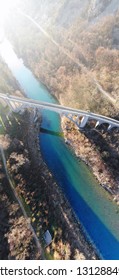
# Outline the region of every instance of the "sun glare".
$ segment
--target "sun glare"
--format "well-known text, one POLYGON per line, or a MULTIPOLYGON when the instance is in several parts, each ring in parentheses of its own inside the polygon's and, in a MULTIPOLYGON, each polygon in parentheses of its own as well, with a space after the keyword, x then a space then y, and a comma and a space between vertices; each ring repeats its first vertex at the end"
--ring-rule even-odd
POLYGON ((0 0, 0 25, 2 26, 5 22, 8 16, 9 16, 9 12, 13 10, 12 9, 15 7, 15 3, 16 1, 14 0, 0 0))
POLYGON ((18 59, 16 55, 13 50, 11 45, 7 39, 3 39, 5 40, 0 44, 0 51, 1 55, 5 62, 6 60, 8 65, 10 68, 12 64, 12 68, 15 69, 15 70, 20 68, 23 63, 22 59, 18 59))

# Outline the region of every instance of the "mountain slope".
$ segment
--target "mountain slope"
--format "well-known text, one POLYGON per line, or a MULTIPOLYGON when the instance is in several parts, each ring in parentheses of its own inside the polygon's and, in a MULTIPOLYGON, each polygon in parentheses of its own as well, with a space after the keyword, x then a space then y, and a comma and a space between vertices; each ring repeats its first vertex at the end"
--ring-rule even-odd
POLYGON ((15 45, 17 50, 35 74, 50 90, 59 100, 63 104, 108 115, 116 114, 113 102, 118 108, 119 98, 119 83, 118 79, 119 73, 119 6, 118 1, 114 0, 89 1, 85 0, 83 2, 79 0, 71 1, 64 0, 60 1, 50 0, 40 1, 26 0, 20 3, 20 9, 24 11, 24 15, 13 15, 12 20, 7 26, 6 30, 9 37, 15 45), (109 102, 114 99, 112 104, 109 102))

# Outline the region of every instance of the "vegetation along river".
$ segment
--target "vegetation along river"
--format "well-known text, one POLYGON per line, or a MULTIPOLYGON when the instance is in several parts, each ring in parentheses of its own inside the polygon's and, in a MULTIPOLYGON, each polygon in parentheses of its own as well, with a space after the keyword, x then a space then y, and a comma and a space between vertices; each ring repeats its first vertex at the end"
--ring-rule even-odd
MULTIPOLYGON (((81 160, 80 163, 77 159, 66 145, 63 139, 60 135, 61 130, 60 123, 60 116, 54 112, 43 110, 42 113, 42 125, 43 131, 40 136, 40 143, 42 155, 49 168, 53 174, 57 182, 63 190, 71 205, 82 225, 84 231, 86 235, 95 246, 96 249, 101 258, 106 259, 119 259, 119 208, 108 193, 99 185, 85 164, 81 160)), ((10 43, 5 39, 3 43, 1 43, 0 50, 2 56, 5 61, 22 88, 28 97, 34 99, 55 103, 57 102, 44 86, 35 78, 30 70, 24 65, 22 60, 17 57, 10 43)))

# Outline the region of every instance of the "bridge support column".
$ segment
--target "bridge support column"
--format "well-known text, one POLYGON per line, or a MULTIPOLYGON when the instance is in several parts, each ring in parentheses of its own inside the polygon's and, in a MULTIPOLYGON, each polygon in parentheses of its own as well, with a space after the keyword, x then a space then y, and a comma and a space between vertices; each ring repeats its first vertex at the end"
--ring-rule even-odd
POLYGON ((95 128, 96 128, 105 122, 102 121, 100 120, 96 122, 95 128))
POLYGON ((7 98, 6 101, 6 102, 10 108, 11 111, 14 111, 14 109, 11 103, 7 98))
POLYGON ((80 123, 80 119, 78 115, 75 120, 76 125, 79 127, 80 123))
POLYGON ((110 131, 114 126, 115 128, 115 125, 109 124, 107 131, 110 131))
POLYGON ((83 117, 79 126, 79 128, 84 128, 88 121, 89 117, 87 116, 83 116, 83 117))
POLYGON ((0 101, 3 102, 4 105, 4 102, 7 107, 6 103, 7 105, 7 100, 1 97, 0 96, 0 101))

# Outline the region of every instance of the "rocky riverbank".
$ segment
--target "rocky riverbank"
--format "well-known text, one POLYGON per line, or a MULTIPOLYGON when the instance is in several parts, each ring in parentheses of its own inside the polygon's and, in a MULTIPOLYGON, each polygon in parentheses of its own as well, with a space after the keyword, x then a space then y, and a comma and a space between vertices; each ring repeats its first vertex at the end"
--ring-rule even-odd
POLYGON ((40 116, 33 111, 29 112, 26 110, 22 116, 16 115, 14 119, 12 119, 12 127, 8 126, 9 140, 9 147, 7 147, 8 161, 8 168, 15 182, 17 192, 24 202, 25 207, 34 228, 42 243, 45 253, 47 259, 57 259, 61 260, 74 259, 97 259, 95 251, 91 244, 85 239, 80 223, 76 219, 74 214, 67 200, 48 169, 42 158, 39 146, 39 128, 40 116), (44 240, 44 234, 48 229, 53 239, 50 245, 45 247, 44 240))
POLYGON ((75 124, 70 121, 65 117, 62 117, 61 123, 62 125, 62 130, 63 130, 66 143, 72 148, 78 158, 84 161, 90 168, 100 184, 103 187, 110 193, 119 205, 119 173, 118 169, 119 163, 119 134, 118 130, 112 130, 110 133, 106 131, 105 126, 97 130, 90 126, 86 127, 83 131, 80 131, 75 124))

